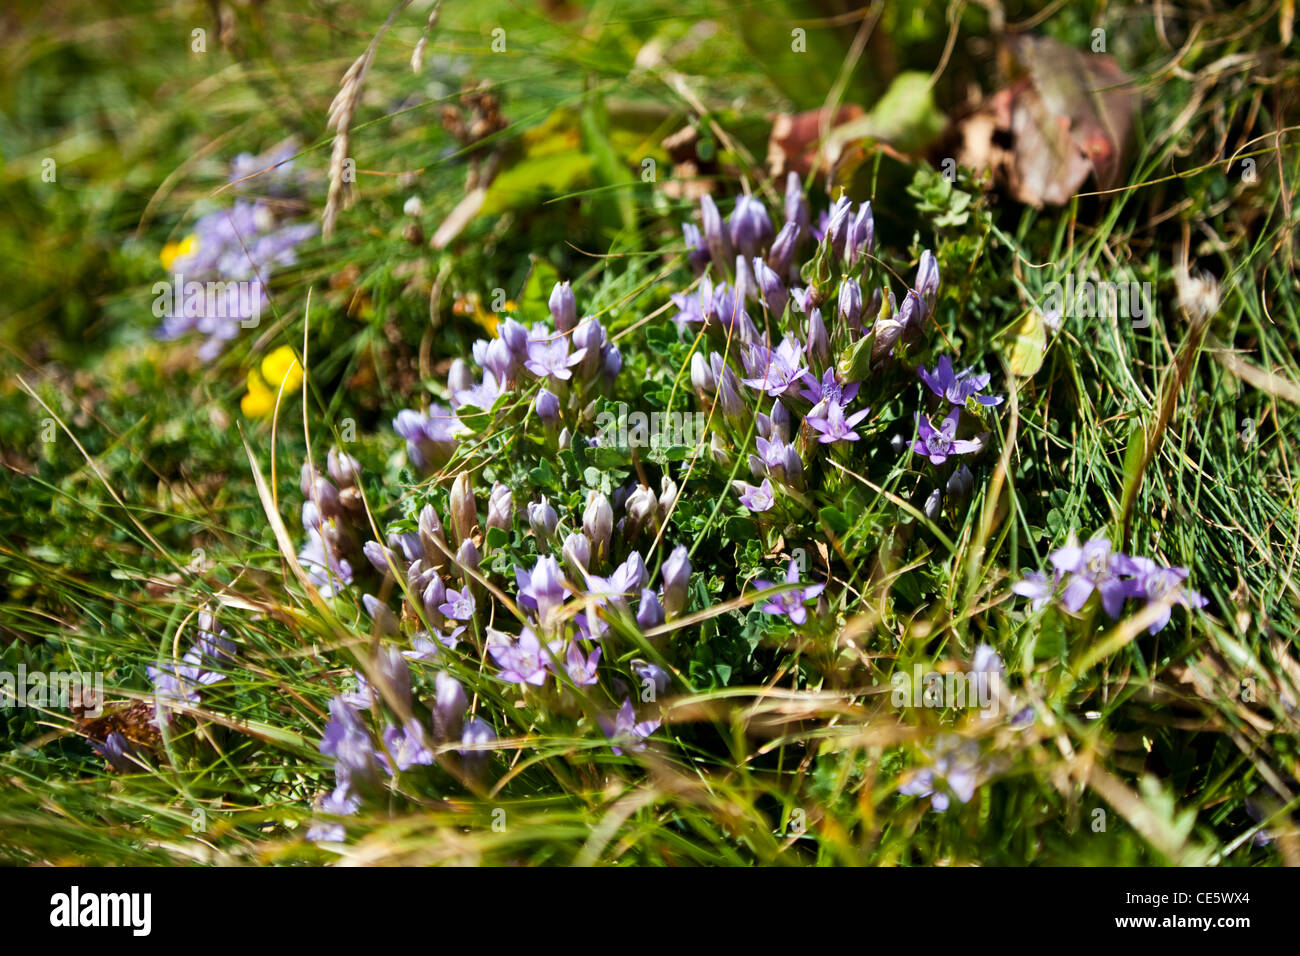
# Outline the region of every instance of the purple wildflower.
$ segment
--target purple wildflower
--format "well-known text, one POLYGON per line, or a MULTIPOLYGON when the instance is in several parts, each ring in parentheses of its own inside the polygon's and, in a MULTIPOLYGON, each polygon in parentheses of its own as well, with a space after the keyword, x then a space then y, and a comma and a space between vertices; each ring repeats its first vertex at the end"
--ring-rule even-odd
POLYGON ((971 453, 979 450, 982 446, 979 440, 964 440, 955 438, 960 416, 960 408, 955 406, 945 419, 939 429, 935 429, 929 418, 918 413, 917 418, 919 437, 913 443, 912 447, 914 451, 927 457, 935 465, 943 464, 950 455, 971 453))
POLYGON ((493 629, 489 629, 488 652, 501 670, 498 676, 509 683, 539 685, 545 683, 552 654, 558 654, 562 644, 559 639, 553 640, 544 648, 533 629, 525 626, 517 640, 493 629))
POLYGON ((661 721, 651 720, 638 722, 630 698, 625 700, 622 706, 612 719, 602 715, 597 718, 604 734, 611 742, 611 748, 615 754, 622 755, 624 751, 621 747, 636 751, 645 750, 645 739, 651 736, 661 725, 661 721))
POLYGON ((917 374, 933 393, 957 406, 964 406, 969 398, 974 398, 980 404, 987 407, 999 405, 1004 399, 1000 396, 984 396, 977 394, 989 385, 990 377, 988 373, 976 375, 972 366, 959 373, 955 373, 951 357, 944 355, 939 358, 935 369, 931 372, 923 367, 918 368, 917 374))
POLYGON ((741 482, 742 490, 739 499, 741 504, 750 511, 758 513, 770 510, 774 505, 775 498, 770 479, 765 477, 760 485, 756 486, 741 482))
MULTIPOLYGON (((825 587, 824 582, 792 589, 769 599, 760 609, 765 614, 787 616, 794 625, 802 625, 807 619, 807 611, 805 603, 821 594, 825 587)), ((798 584, 800 580, 798 562, 794 559, 790 560, 785 577, 785 584, 798 584)), ((758 580, 754 583, 760 589, 767 589, 776 586, 771 582, 758 580)))
POLYGON ((576 640, 569 645, 566 656, 564 670, 568 677, 578 687, 593 685, 597 683, 597 666, 601 656, 601 648, 597 647, 588 655, 584 655, 576 640))
POLYGON ((528 346, 528 359, 525 363, 525 367, 540 378, 550 377, 559 380, 568 380, 573 376, 569 369, 583 360, 587 353, 586 349, 579 349, 570 355, 568 339, 562 335, 547 339, 530 339, 528 346))
POLYGON ((1070 543, 1052 553, 1049 558, 1058 575, 1070 575, 1061 599, 1064 606, 1072 612, 1078 612, 1088 600, 1094 590, 1100 594, 1103 608, 1109 617, 1117 620, 1125 600, 1130 594, 1130 584, 1119 576, 1109 540, 1102 538, 1094 538, 1081 545, 1070 543))
POLYGON ((915 773, 908 782, 898 789, 901 794, 922 797, 930 796, 932 810, 944 813, 950 805, 950 797, 954 797, 961 803, 967 803, 973 797, 981 772, 978 743, 946 733, 938 739, 933 750, 926 755, 930 766, 915 773))
POLYGON ((1168 624, 1173 604, 1180 604, 1189 609, 1197 609, 1206 606, 1208 600, 1195 591, 1184 587, 1184 583, 1189 575, 1188 569, 1180 567, 1164 567, 1148 558, 1116 555, 1112 566, 1121 573, 1132 575, 1128 587, 1128 595, 1162 606, 1148 633, 1155 634, 1168 624))
POLYGON ((539 559, 530 573, 516 566, 516 579, 519 589, 518 604, 526 610, 532 612, 540 625, 547 626, 564 602, 566 595, 564 577, 557 560, 551 556, 544 556, 539 559))
POLYGON ((806 420, 807 424, 819 432, 819 443, 826 444, 844 441, 857 441, 861 437, 853 428, 870 412, 870 408, 865 408, 846 417, 844 407, 835 401, 827 405, 825 413, 818 415, 810 414, 806 420))
POLYGON ((758 343, 752 344, 744 357, 748 378, 743 380, 744 384, 773 396, 781 396, 797 380, 801 378, 808 369, 802 363, 804 358, 802 344, 792 335, 787 335, 775 350, 758 343))

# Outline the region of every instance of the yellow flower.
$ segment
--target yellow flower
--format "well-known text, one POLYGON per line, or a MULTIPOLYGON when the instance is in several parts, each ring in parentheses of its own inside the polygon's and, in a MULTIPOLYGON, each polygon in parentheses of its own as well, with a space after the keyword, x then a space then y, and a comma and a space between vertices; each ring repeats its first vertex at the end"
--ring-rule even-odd
POLYGON ((261 364, 261 375, 272 390, 278 390, 282 384, 286 393, 295 392, 301 385, 303 376, 302 369, 292 349, 286 345, 278 348, 264 358, 261 364))
POLYGON ((270 415, 274 409, 278 393, 283 385, 285 395, 296 391, 301 385, 303 377, 302 369, 291 348, 284 346, 273 351, 262 360, 260 375, 257 369, 250 370, 247 377, 247 392, 241 400, 241 409, 247 417, 265 417, 270 415))
POLYGON ((275 396, 266 386, 256 370, 250 370, 247 379, 247 393, 241 398, 241 409, 247 417, 266 417, 274 410, 275 396))
POLYGON ((191 233, 179 242, 169 242, 165 244, 160 254, 160 261, 165 271, 170 271, 177 259, 192 255, 198 249, 198 237, 191 233))

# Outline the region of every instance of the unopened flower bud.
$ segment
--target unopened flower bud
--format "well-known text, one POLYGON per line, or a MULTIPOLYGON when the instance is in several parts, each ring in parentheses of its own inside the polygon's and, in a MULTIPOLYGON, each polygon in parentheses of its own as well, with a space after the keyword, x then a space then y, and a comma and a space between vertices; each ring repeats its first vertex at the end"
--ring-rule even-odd
POLYGON ((559 400, 557 396, 545 388, 540 388, 534 403, 534 409, 541 421, 548 426, 553 425, 559 421, 560 409, 559 400))
POLYGON ((445 568, 447 543, 443 526, 432 504, 427 504, 421 509, 418 520, 418 528, 426 558, 434 568, 445 568))
POLYGON ((934 520, 940 512, 943 496, 940 490, 936 488, 931 493, 926 500, 923 510, 928 519, 934 520))
POLYGON ((628 521, 627 532, 629 537, 635 537, 650 518, 656 512, 657 502, 655 495, 649 487, 644 485, 639 486, 630 494, 625 505, 628 521))
POLYGON ((789 299, 789 293, 780 276, 761 259, 756 257, 753 261, 753 272, 755 281, 763 301, 772 317, 780 319, 784 313, 789 299))
POLYGON ((461 738, 464 746, 459 750, 466 773, 475 778, 481 778, 486 769, 491 750, 490 745, 498 739, 494 730, 484 720, 474 716, 465 723, 461 738))
POLYGON ((570 332, 575 326, 577 321, 576 298, 567 280, 556 284, 549 298, 549 307, 557 331, 563 333, 570 332))
POLYGON ((593 556, 598 564, 609 555, 613 524, 613 512, 608 498, 603 494, 593 490, 589 492, 583 518, 583 530, 592 547, 593 556))
POLYGON ((449 506, 449 513, 453 532, 458 543, 470 539, 477 525, 477 507, 472 488, 469 472, 461 472, 456 478, 450 493, 449 506))
POLYGON ((846 244, 846 257, 848 266, 852 269, 863 256, 870 254, 874 246, 874 220, 870 202, 864 202, 860 208, 858 213, 852 221, 846 244))
POLYGON ((773 404, 772 412, 770 418, 774 436, 783 443, 788 443, 790 439, 790 431, 792 423, 791 417, 788 411, 780 401, 776 400, 773 404))
POLYGON ((530 526, 534 533, 539 539, 548 540, 553 536, 558 522, 558 516, 555 510, 543 495, 539 502, 527 504, 527 515, 530 526))
POLYGON ((729 220, 730 234, 733 246, 749 259, 755 256, 759 250, 769 244, 773 235, 773 227, 764 203, 758 197, 742 195, 737 200, 729 220))
POLYGON ((678 616, 686 606, 691 568, 688 552, 685 546, 679 545, 673 551, 663 565, 662 572, 663 607, 667 618, 678 616))
POLYGON ((581 533, 574 532, 567 535, 562 546, 562 554, 571 580, 575 582, 586 581, 586 572, 590 564, 591 552, 590 544, 586 536, 581 533))
POLYGON ((360 479, 361 467, 357 459, 350 455, 337 449, 330 449, 327 455, 327 471, 330 477, 340 489, 356 486, 360 479))
POLYGON ((317 477, 312 490, 311 499, 316 505, 322 517, 326 519, 333 519, 339 517, 342 513, 338 491, 332 483, 323 477, 317 477))
POLYGON ((692 384, 696 390, 707 401, 712 399, 716 389, 716 380, 709 366, 708 360, 702 352, 697 351, 692 354, 691 363, 691 376, 692 384))
POLYGON ((454 395, 461 391, 473 388, 476 383, 468 364, 462 358, 458 358, 453 361, 448 373, 447 383, 449 391, 454 395))
POLYGON ((862 317, 862 293, 861 288, 857 281, 851 278, 845 278, 840 285, 838 301, 838 313, 840 320, 846 323, 851 328, 860 328, 862 317))
POLYGON ((435 737, 440 741, 454 740, 460 737, 464 722, 464 715, 470 705, 463 686, 447 672, 439 671, 435 678, 435 701, 433 709, 433 725, 435 737))
POLYGON ((807 355, 823 367, 829 363, 831 355, 831 347, 828 333, 820 309, 814 307, 810 310, 807 331, 807 355))
POLYGON ((701 198, 701 228, 706 246, 718 275, 725 275, 730 266, 733 253, 729 235, 724 227, 722 218, 711 196, 706 193, 701 198))
POLYGON ((665 622, 665 615, 663 607, 654 591, 647 588, 642 590, 636 618, 639 627, 644 631, 657 627, 665 622))
POLYGON ((475 580, 469 572, 478 570, 481 564, 481 554, 472 539, 467 539, 461 543, 457 553, 456 562, 461 570, 461 577, 464 584, 468 585, 475 580))
POLYGON ((734 460, 726 443, 717 430, 711 432, 710 445, 710 454, 714 461, 722 470, 727 471, 731 469, 734 460))
POLYGON ((667 515, 673 506, 678 496, 678 484, 672 480, 668 474, 663 474, 661 481, 661 489, 658 499, 658 511, 661 522, 666 520, 667 515))
POLYGON ((803 231, 803 227, 792 222, 786 224, 778 234, 772 245, 767 261, 770 268, 780 277, 789 278, 792 274, 792 268, 799 239, 803 231))
POLYGON ((974 484, 974 475, 966 465, 962 464, 957 467, 949 478, 945 486, 948 494, 959 500, 963 500, 969 496, 974 484))
POLYGON ((505 484, 498 482, 493 485, 490 495, 488 506, 487 529, 498 528, 508 531, 513 525, 513 499, 511 489, 505 484))
POLYGON ((787 225, 793 224, 801 228, 808 228, 810 224, 810 211, 803 187, 803 183, 797 172, 791 171, 787 176, 784 200, 785 217, 787 225))

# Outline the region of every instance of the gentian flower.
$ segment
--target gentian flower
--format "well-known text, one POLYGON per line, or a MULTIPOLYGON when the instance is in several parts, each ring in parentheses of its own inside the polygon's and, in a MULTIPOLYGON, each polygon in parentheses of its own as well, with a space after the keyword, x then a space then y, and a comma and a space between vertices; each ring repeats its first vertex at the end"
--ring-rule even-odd
POLYGON ((1115 555, 1113 566, 1120 573, 1132 575, 1128 590, 1130 595, 1144 600, 1151 604, 1159 604, 1162 609, 1148 631, 1153 635, 1168 625, 1173 604, 1180 604, 1189 609, 1204 607, 1209 601, 1197 592, 1184 587, 1184 583, 1189 575, 1188 569, 1180 567, 1164 567, 1146 557, 1129 557, 1125 555, 1115 555))
POLYGON ((954 797, 961 803, 969 803, 978 784, 981 768, 978 743, 966 741, 954 735, 946 734, 937 739, 934 751, 928 755, 930 766, 914 774, 909 782, 899 788, 899 793, 922 797, 930 796, 932 810, 944 813, 950 805, 950 797, 954 797))
POLYGON ((764 512, 771 509, 774 505, 774 492, 770 480, 766 476, 758 487, 742 482, 742 492, 739 499, 741 504, 752 512, 764 512))
POLYGON ((622 755, 624 751, 621 747, 636 751, 645 750, 644 740, 652 735, 662 723, 656 719, 638 722, 630 698, 625 700, 622 706, 612 719, 602 715, 597 718, 604 734, 611 742, 611 748, 615 754, 622 755))
POLYGON ((1094 589, 1100 594, 1103 608, 1111 619, 1118 619, 1123 603, 1130 594, 1130 584, 1119 576, 1109 540, 1102 538, 1094 538, 1083 544, 1068 544, 1048 556, 1058 575, 1069 575, 1061 602, 1072 612, 1078 612, 1088 600, 1094 589))
POLYGON ((429 412, 406 410, 399 412, 393 423, 393 428, 407 443, 407 455, 413 466, 420 469, 432 470, 445 465, 455 450, 457 442, 455 435, 463 429, 456 415, 436 403, 431 403, 429 412))
POLYGON ((737 200, 729 219, 730 235, 734 247, 748 258, 754 257, 760 249, 768 244, 773 236, 773 227, 764 203, 756 197, 742 195, 737 200))
POLYGON ((541 421, 546 425, 553 425, 559 420, 560 412, 559 401, 556 395, 545 388, 540 388, 534 403, 534 409, 541 421))
MULTIPOLYGON (((823 582, 789 590, 768 600, 760 609, 763 613, 785 616, 795 625, 802 625, 807 619, 807 610, 804 606, 806 602, 820 595, 826 586, 823 582)), ((785 578, 786 584, 796 584, 800 582, 798 563, 793 557, 789 563, 785 578)), ((772 582, 757 580, 754 584, 760 589, 767 589, 775 586, 772 582)))
POLYGON ((412 718, 405 723, 401 729, 391 725, 386 728, 383 735, 385 745, 399 771, 404 771, 418 765, 430 765, 434 763, 434 754, 430 748, 427 733, 418 720, 412 718))
POLYGON ((918 413, 917 418, 919 437, 911 444, 914 451, 927 457, 935 465, 943 464, 950 455, 971 453, 979 450, 982 446, 980 440, 961 440, 955 438, 960 416, 960 407, 954 407, 939 429, 934 428, 929 418, 918 413))
POLYGON ((787 176, 784 198, 784 209, 786 223, 795 225, 803 229, 810 229, 810 212, 802 181, 797 172, 791 171, 787 176))
POLYGON ((526 625, 517 640, 513 640, 507 635, 489 628, 488 652, 501 670, 498 675, 501 679, 511 683, 540 686, 546 680, 552 654, 558 654, 562 645, 561 639, 555 639, 548 644, 549 651, 543 647, 534 631, 526 625))
POLYGON ((129 757, 134 753, 134 749, 128 740, 120 731, 115 730, 110 732, 102 743, 92 743, 93 749, 108 761, 115 771, 122 773, 129 772, 135 767, 129 757))
POLYGON ((771 315, 778 319, 783 315, 789 299, 789 294, 784 283, 778 274, 760 258, 755 257, 753 261, 754 277, 763 301, 771 315))
POLYGON ((573 641, 569 646, 565 661, 565 672, 570 680, 577 686, 590 686, 597 683, 597 666, 601 656, 601 650, 598 646, 588 655, 584 655, 577 642, 573 641))
POLYGON ((576 299, 568 281, 556 283, 550 296, 548 304, 557 331, 562 334, 571 331, 577 322, 576 299))
POLYGON ((955 374, 952 359, 944 354, 939 359, 935 369, 931 372, 923 367, 918 368, 917 374, 933 393, 957 406, 964 406, 969 398, 974 397, 979 404, 987 407, 999 405, 1003 400, 1001 396, 982 396, 977 394, 988 386, 990 374, 975 375, 973 366, 955 374))
POLYGON ((444 615, 462 621, 472 620, 476 609, 476 603, 470 588, 466 586, 459 590, 448 588, 446 592, 447 600, 438 608, 444 615))
POLYGON ((634 661, 631 668, 641 683, 643 690, 653 689, 654 693, 652 700, 667 692, 671 684, 672 679, 670 673, 657 664, 640 661, 634 661))
POLYGON ((850 328, 861 329, 863 302, 861 288, 857 281, 851 278, 845 278, 840 284, 837 309, 840 319, 847 323, 850 328))
POLYGON ((528 359, 524 364, 527 369, 540 378, 550 377, 559 380, 568 380, 573 376, 569 369, 583 360, 587 353, 587 349, 579 349, 570 355, 568 339, 561 335, 548 340, 531 339, 528 344, 528 359))
POLYGON ((686 223, 681 226, 688 255, 688 260, 693 272, 697 275, 703 273, 709 262, 709 253, 704 243, 699 227, 691 223, 686 223))
MULTIPOLYGON (((236 647, 225 635, 226 631, 215 633, 216 625, 210 613, 202 612, 198 618, 199 636, 177 664, 162 666, 147 665, 148 678, 153 682, 158 701, 164 703, 197 705, 201 701, 200 688, 225 680, 225 675, 212 667, 232 663, 236 647)), ((165 707, 159 711, 159 719, 167 719, 165 707)))
POLYGON ((824 414, 817 416, 811 414, 806 418, 807 424, 819 432, 819 442, 825 444, 843 441, 857 441, 861 436, 852 428, 870 413, 870 408, 865 408, 845 418, 844 406, 832 401, 827 406, 824 414))
POLYGON ((663 605, 666 617, 675 617, 686 607, 691 569, 688 551, 685 546, 679 545, 673 550, 661 568, 663 599, 663 605))
POLYGON ((860 387, 858 383, 853 383, 844 388, 840 385, 834 368, 827 368, 819 381, 810 373, 805 373, 801 380, 806 386, 799 394, 815 406, 824 400, 835 404, 846 405, 855 398, 860 387))
POLYGON ((549 555, 540 558, 530 573, 516 567, 516 578, 519 589, 518 602, 521 607, 533 613, 537 622, 544 627, 548 625, 565 600, 564 576, 556 559, 549 555))
POLYGON ((656 593, 646 587, 641 593, 636 619, 638 625, 643 632, 659 626, 665 622, 665 615, 663 607, 656 593))
POLYGON ((1016 594, 1031 599, 1031 610, 1037 611, 1047 604, 1051 599, 1054 588, 1054 582, 1050 581, 1043 572, 1031 571, 1025 574, 1023 579, 1012 586, 1012 591, 1016 594))
POLYGON ((432 709, 433 717, 434 735, 438 740, 444 741, 457 738, 462 732, 464 715, 469 705, 468 698, 461 683, 445 671, 439 671, 435 678, 435 702, 432 709))
POLYGON ((802 233, 807 227, 794 222, 787 222, 776 236, 769 251, 767 263, 774 272, 781 276, 790 276, 799 239, 802 233))
POLYGON ((467 771, 473 776, 480 776, 484 770, 491 750, 491 744, 497 741, 497 735, 490 725, 478 717, 473 717, 466 722, 462 736, 463 747, 458 750, 467 771))
POLYGON ((787 335, 777 349, 773 350, 759 343, 751 344, 745 358, 745 365, 749 378, 743 380, 744 384, 773 396, 780 396, 808 370, 803 364, 803 347, 793 335, 787 335))
POLYGON ((485 411, 491 409, 499 397, 507 393, 507 385, 505 381, 498 379, 491 370, 485 370, 482 382, 453 392, 454 404, 458 407, 467 405, 485 411))

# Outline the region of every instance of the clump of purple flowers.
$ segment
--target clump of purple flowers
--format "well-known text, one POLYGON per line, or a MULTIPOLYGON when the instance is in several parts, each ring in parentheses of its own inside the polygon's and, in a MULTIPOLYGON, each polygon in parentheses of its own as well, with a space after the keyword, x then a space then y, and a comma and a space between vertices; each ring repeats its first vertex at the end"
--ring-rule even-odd
MULTIPOLYGON (((464 744, 459 771, 475 778, 482 772, 481 747, 497 739, 490 726, 476 716, 466 720, 470 702, 460 682, 442 670, 435 676, 433 697, 422 704, 413 698, 411 673, 402 656, 390 647, 381 647, 373 664, 391 691, 391 697, 410 714, 403 719, 393 711, 381 734, 373 734, 365 711, 384 711, 388 707, 361 674, 357 674, 359 689, 355 694, 341 694, 330 700, 330 716, 319 745, 320 754, 333 760, 335 789, 318 803, 318 812, 333 818, 354 815, 368 802, 381 802, 386 786, 396 775, 436 765, 435 746, 459 739, 464 744), (429 716, 418 715, 417 706, 429 716)), ((347 836, 342 821, 324 820, 316 822, 306 834, 309 841, 340 842, 347 836)))
POLYGON ((1208 602, 1202 595, 1184 585, 1190 573, 1187 568, 1164 566, 1146 557, 1132 557, 1112 550, 1109 539, 1097 537, 1080 544, 1072 541, 1048 555, 1053 572, 1050 578, 1042 572, 1029 572, 1012 587, 1013 593, 1030 599, 1032 609, 1037 610, 1055 600, 1073 614, 1081 611, 1095 592, 1105 613, 1113 620, 1121 618, 1126 600, 1135 599, 1160 608, 1148 631, 1154 635, 1168 624, 1173 606, 1180 605, 1190 610, 1204 607, 1208 602))
POLYGON ((162 322, 157 335, 167 341, 195 331, 207 337, 198 353, 202 361, 214 360, 243 327, 254 327, 269 304, 266 285, 274 271, 296 264, 298 246, 317 232, 316 224, 283 222, 283 212, 294 207, 283 199, 301 185, 293 169, 294 146, 290 143, 259 157, 241 153, 231 165, 229 182, 237 185, 236 192, 260 192, 276 200, 237 198, 231 207, 214 210, 198 218, 190 235, 164 249, 163 264, 173 285, 155 307, 162 322))
POLYGON ((224 629, 218 630, 214 617, 208 610, 199 611, 197 623, 198 636, 179 662, 147 666, 147 674, 153 685, 158 704, 156 721, 160 724, 170 719, 169 706, 197 706, 201 701, 201 689, 226 679, 225 674, 220 668, 228 668, 233 662, 236 647, 224 629))
POLYGON ((954 734, 943 734, 924 753, 927 765, 915 772, 906 783, 899 787, 899 793, 912 796, 929 797, 932 809, 939 812, 947 811, 953 798, 963 804, 969 802, 987 769, 982 759, 978 742, 965 739, 954 734))

